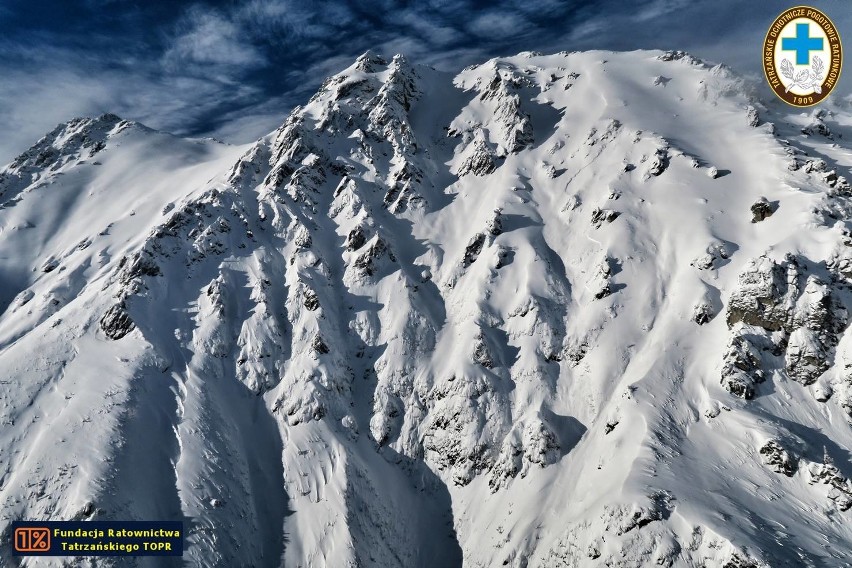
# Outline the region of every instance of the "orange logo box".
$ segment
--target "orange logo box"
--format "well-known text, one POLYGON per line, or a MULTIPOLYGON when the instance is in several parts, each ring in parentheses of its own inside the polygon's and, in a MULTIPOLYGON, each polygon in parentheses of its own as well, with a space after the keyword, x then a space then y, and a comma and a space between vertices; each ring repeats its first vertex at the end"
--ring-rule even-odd
POLYGON ((14 549, 18 552, 46 552, 50 550, 50 529, 41 527, 20 527, 15 529, 14 534, 14 549))

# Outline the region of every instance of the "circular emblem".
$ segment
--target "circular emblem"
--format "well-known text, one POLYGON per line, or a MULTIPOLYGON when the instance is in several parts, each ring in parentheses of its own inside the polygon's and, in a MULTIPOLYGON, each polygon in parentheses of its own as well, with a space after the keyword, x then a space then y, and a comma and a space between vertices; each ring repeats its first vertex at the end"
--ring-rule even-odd
POLYGON ((770 27, 764 41, 763 52, 763 65, 766 78, 770 86, 777 96, 790 105, 804 107, 815 105, 824 99, 836 85, 841 72, 842 62, 842 48, 838 30, 831 20, 820 10, 806 6, 798 6, 789 9, 778 16, 770 27))

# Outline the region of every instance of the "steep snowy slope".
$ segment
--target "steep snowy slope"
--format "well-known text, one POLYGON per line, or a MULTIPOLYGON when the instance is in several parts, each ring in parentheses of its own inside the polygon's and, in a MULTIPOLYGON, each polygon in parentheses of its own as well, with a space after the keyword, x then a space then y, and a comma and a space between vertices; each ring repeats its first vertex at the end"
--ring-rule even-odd
POLYGON ((709 66, 682 52, 586 53, 498 58, 454 76, 369 53, 331 79, 275 132, 247 148, 180 140, 110 116, 64 124, 0 174, 0 419, 0 532, 15 518, 184 518, 191 533, 183 563, 195 566, 845 566, 850 564, 852 499, 852 335, 848 331, 852 276, 848 137, 852 112, 842 107, 799 114, 755 99, 748 84, 721 66, 709 66))

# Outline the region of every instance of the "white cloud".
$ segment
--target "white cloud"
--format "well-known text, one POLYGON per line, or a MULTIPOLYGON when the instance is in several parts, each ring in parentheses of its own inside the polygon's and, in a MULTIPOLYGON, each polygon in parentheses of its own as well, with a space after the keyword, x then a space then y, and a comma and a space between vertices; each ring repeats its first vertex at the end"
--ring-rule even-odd
POLYGON ((275 44, 296 42, 305 39, 318 39, 326 41, 337 36, 337 31, 357 24, 356 18, 345 2, 335 1, 321 1, 309 2, 285 0, 248 0, 235 6, 229 14, 231 19, 242 27, 246 34, 261 36, 265 40, 275 44))
MULTIPOLYGON (((198 134, 190 129, 223 106, 223 91, 235 100, 250 101, 260 98, 259 90, 253 85, 225 85, 199 78, 175 76, 162 76, 154 78, 144 75, 131 75, 119 71, 91 73, 58 63, 58 65, 25 71, 0 68, 0 110, 0 166, 7 163, 57 125, 77 116, 95 116, 109 111, 125 118, 139 121, 151 127, 179 134, 198 134)), ((281 119, 287 112, 283 109, 280 113, 281 119)))
POLYGON ((262 66, 267 61, 260 51, 248 42, 240 27, 217 12, 193 8, 188 12, 180 26, 184 30, 175 38, 171 47, 165 52, 164 61, 173 66, 187 63, 218 66, 229 65, 252 67, 262 66))
POLYGON ((50 76, 50 88, 45 88, 46 78, 19 71, 7 70, 3 74, 4 79, 0 84, 0 129, 4 133, 0 138, 0 164, 5 164, 31 145, 58 124, 78 115, 97 114, 108 102, 109 95, 97 82, 88 82, 74 73, 58 71, 50 76))
POLYGON ((454 27, 444 24, 436 19, 430 19, 415 11, 407 10, 398 14, 396 20, 400 23, 408 27, 427 43, 433 46, 446 46, 465 39, 464 34, 454 27))
POLYGON ((526 32, 529 26, 529 22, 519 13, 510 11, 491 11, 482 14, 472 20, 468 27, 474 33, 484 38, 491 39, 498 39, 508 37, 526 32))

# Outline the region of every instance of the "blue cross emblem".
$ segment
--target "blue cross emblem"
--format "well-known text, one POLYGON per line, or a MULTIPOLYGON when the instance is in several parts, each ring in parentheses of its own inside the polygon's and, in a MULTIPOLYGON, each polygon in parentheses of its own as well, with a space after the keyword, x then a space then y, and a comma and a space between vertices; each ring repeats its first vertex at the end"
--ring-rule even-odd
POLYGON ((796 37, 782 38, 782 50, 789 51, 796 51, 796 65, 806 65, 810 64, 810 56, 809 51, 814 50, 819 51, 823 50, 823 38, 817 38, 809 37, 809 24, 805 23, 798 23, 796 26, 796 37))

